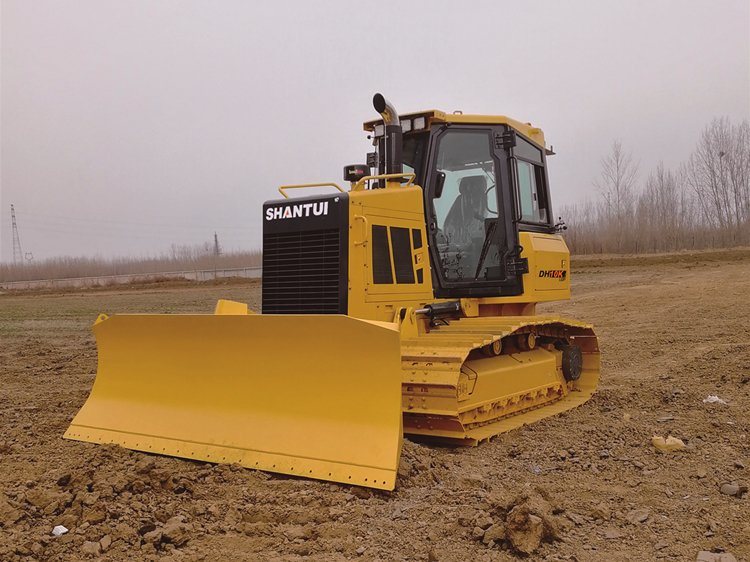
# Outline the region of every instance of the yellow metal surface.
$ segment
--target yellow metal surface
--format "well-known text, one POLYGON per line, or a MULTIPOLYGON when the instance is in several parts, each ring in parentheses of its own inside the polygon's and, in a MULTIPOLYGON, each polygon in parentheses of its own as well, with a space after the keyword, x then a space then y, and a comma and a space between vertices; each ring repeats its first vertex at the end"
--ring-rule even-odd
POLYGON ((231 313, 212 315, 129 315, 101 316, 94 327, 99 356, 98 372, 91 394, 65 434, 66 438, 95 443, 115 443, 131 449, 212 462, 239 463, 245 467, 389 490, 394 488, 402 440, 400 397, 401 381, 399 334, 395 324, 365 321, 338 315, 243 315, 231 313))
POLYGON ((600 368, 598 342, 590 325, 554 316, 508 316, 464 318, 449 321, 402 340, 404 433, 471 445, 497 434, 578 406, 592 396, 598 383, 600 368), (551 343, 556 340, 570 341, 581 347, 583 354, 583 371, 578 381, 565 381, 561 365, 561 353, 551 343), (537 348, 526 351, 513 348, 513 338, 536 334, 537 348), (497 341, 502 341, 503 354, 489 357, 479 350, 497 341))
MULTIPOLYGON (((349 316, 382 321, 392 321, 395 310, 402 306, 418 307, 426 303, 435 301, 429 264, 426 225, 423 208, 423 195, 421 187, 413 185, 387 189, 361 190, 349 192, 349 228, 348 309, 349 316), (419 231, 423 242, 421 248, 412 248, 412 265, 416 282, 421 269, 422 283, 396 283, 395 273, 392 283, 375 284, 373 274, 373 249, 371 241, 373 228, 385 226, 390 240, 394 228, 403 228, 419 231)), ((391 252, 391 271, 396 272, 391 252)))
POLYGON ((223 299, 219 299, 216 305, 214 314, 219 315, 247 315, 248 313, 252 313, 249 309, 247 304, 239 302, 223 299))

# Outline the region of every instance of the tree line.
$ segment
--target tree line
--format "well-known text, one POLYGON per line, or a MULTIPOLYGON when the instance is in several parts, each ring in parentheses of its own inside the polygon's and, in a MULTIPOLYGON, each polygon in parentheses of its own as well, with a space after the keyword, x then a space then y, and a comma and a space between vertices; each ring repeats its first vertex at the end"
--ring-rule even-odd
POLYGON ((107 258, 99 256, 93 257, 59 257, 19 264, 0 264, 0 281, 21 281, 37 279, 54 279, 104 276, 122 274, 137 274, 200 270, 242 268, 262 265, 262 253, 258 250, 217 253, 215 245, 207 244, 193 246, 173 244, 169 251, 157 256, 147 257, 119 257, 107 258))
POLYGON ((565 238, 573 253, 637 253, 738 246, 750 243, 750 121, 733 123, 727 118, 716 118, 702 130, 694 150, 684 162, 674 170, 668 168, 661 162, 644 177, 640 172, 638 163, 619 141, 613 142, 610 151, 601 161, 601 173, 594 183, 596 198, 563 206, 560 212, 568 227, 565 238))

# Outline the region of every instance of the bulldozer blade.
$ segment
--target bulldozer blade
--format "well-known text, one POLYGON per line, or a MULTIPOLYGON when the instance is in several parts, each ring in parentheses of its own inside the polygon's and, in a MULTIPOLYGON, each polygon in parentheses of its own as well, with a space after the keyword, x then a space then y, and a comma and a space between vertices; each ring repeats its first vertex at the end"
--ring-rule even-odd
POLYGON ((98 347, 98 372, 90 395, 65 434, 65 438, 94 443, 114 443, 130 449, 209 462, 236 463, 254 469, 389 490, 394 488, 402 441, 400 339, 396 324, 367 321, 339 315, 241 315, 232 312, 214 315, 102 315, 93 327, 98 347))

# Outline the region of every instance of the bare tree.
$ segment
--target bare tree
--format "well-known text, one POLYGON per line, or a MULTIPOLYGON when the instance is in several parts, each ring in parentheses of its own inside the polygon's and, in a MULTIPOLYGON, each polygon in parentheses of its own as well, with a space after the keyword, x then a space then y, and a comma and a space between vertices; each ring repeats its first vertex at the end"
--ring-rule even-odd
POLYGON ((635 208, 635 185, 638 173, 638 165, 633 159, 632 154, 624 150, 620 141, 616 140, 612 145, 610 153, 601 160, 601 176, 593 183, 602 196, 601 205, 601 212, 607 223, 607 229, 606 234, 617 251, 632 250, 626 246, 626 229, 631 226, 635 208))
POLYGON ((637 210, 637 222, 639 226, 637 233, 641 242, 639 249, 653 251, 660 249, 674 249, 678 248, 682 225, 682 203, 675 175, 660 162, 647 178, 643 192, 638 197, 637 210))
POLYGON ((705 220, 713 227, 718 228, 726 243, 740 243, 748 241, 748 222, 750 222, 750 125, 747 120, 733 126, 727 118, 717 118, 702 131, 695 150, 686 163, 683 171, 686 182, 696 196, 705 220))
MULTIPOLYGON (((727 168, 727 174, 733 198, 736 221, 741 230, 746 234, 750 221, 750 123, 746 120, 741 123, 732 127, 730 151, 723 159, 727 168)), ((746 237, 743 241, 747 241, 746 237)))

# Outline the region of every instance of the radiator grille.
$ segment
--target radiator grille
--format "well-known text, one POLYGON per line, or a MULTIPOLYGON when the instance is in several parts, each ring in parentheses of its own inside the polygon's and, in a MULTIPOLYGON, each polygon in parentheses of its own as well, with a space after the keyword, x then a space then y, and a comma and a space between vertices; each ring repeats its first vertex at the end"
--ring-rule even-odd
POLYGON ((340 282, 341 278, 340 231, 337 227, 333 229, 279 233, 264 233, 262 310, 266 314, 319 314, 346 313, 341 308, 340 282))

